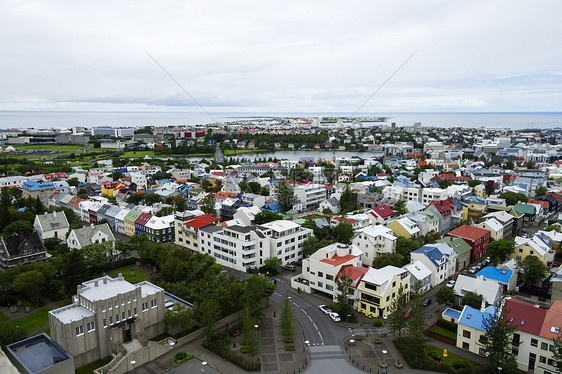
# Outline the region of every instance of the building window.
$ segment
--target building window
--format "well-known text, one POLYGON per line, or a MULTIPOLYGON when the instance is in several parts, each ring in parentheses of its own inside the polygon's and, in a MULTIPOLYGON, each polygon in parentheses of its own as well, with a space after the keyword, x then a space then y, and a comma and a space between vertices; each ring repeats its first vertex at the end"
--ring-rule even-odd
POLYGON ((82 335, 84 332, 82 324, 81 326, 76 327, 76 336, 82 335))
POLYGON ((103 321, 103 327, 106 328, 107 326, 107 319, 104 318, 103 321))
POLYGON ((115 317, 116 324, 117 323, 121 320, 120 319, 119 314, 116 314, 115 317))
POLYGON ((106 310, 106 304, 102 304, 102 312, 105 312, 106 310))
POLYGON ((546 357, 544 356, 539 356, 539 359, 540 363, 546 363, 546 357))
POLYGON ((148 302, 144 302, 143 304, 142 302, 142 310, 145 311, 148 309, 148 302))
POLYGON ((108 304, 108 308, 111 309, 112 309, 112 302, 109 302, 108 304))
POLYGON ((469 350, 470 345, 469 344, 468 342, 463 342, 462 347, 463 349, 468 350, 469 350))
POLYGON ((127 303, 130 303, 131 301, 131 299, 129 295, 127 298, 127 303))
POLYGON ((151 299, 151 307, 153 308, 157 306, 157 299, 153 299, 152 301, 151 299))
POLYGON ((121 305, 124 305, 125 304, 125 300, 123 297, 121 300, 121 305))
POLYGON ((133 297, 133 301, 136 301, 137 299, 136 294, 134 294, 133 297))
POLYGON ((485 356, 486 354, 486 352, 484 348, 479 348, 479 353, 481 356, 485 356))
POLYGON ((536 339, 531 338, 531 346, 536 347, 538 346, 538 340, 536 339))
POLYGON ((136 306, 134 309, 134 314, 135 316, 138 315, 136 306))
POLYGON ((114 324, 113 323, 113 317, 111 316, 109 317, 110 325, 114 324))
POLYGON ((471 332, 466 330, 463 330, 463 337, 468 338, 472 337, 471 336, 471 332))
POLYGON ((91 322, 87 323, 87 331, 91 331, 95 330, 95 322, 91 322))
POLYGON ((129 308, 128 313, 128 318, 131 318, 132 314, 131 315, 131 311, 129 308))
POLYGON ((123 310, 122 315, 122 320, 125 320, 126 316, 125 318, 125 313, 123 310))
POLYGON ((541 349, 544 350, 548 350, 548 343, 544 342, 541 342, 541 349))

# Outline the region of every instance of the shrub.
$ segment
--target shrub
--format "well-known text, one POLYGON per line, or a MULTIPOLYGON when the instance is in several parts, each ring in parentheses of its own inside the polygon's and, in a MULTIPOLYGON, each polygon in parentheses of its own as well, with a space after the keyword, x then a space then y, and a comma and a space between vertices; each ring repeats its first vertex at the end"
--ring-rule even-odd
POLYGON ((285 348, 286 351, 295 351, 295 346, 293 345, 286 345, 285 348))
POLYGON ((174 356, 173 361, 178 364, 191 359, 193 358, 193 354, 188 353, 184 352, 179 352, 174 356))
POLYGON ((290 337, 288 336, 286 337, 284 337, 283 340, 284 343, 293 343, 294 341, 294 339, 291 335, 290 337))
POLYGON ((447 330, 457 333, 458 327, 459 326, 455 323, 440 318, 437 322, 437 325, 447 330))
POLYGON ((373 322, 373 326, 376 327, 382 327, 383 325, 383 321, 379 319, 375 319, 373 322))
POLYGON ((243 345, 240 350, 241 353, 249 353, 251 349, 250 348, 249 346, 245 345, 243 345))
POLYGON ((225 342, 220 340, 214 340, 212 341, 204 340, 202 344, 203 347, 220 356, 221 357, 230 361, 236 365, 248 371, 261 371, 261 365, 258 361, 253 359, 247 358, 241 355, 231 351, 228 344, 225 344, 225 342))

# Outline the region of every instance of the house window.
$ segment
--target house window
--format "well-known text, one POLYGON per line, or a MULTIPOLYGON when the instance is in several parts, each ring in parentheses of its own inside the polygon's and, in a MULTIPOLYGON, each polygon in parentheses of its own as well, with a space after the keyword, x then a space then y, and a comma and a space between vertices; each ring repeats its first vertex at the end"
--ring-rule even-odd
POLYGON ((127 298, 127 303, 130 303, 131 301, 131 299, 129 295, 127 298))
POLYGON ((76 327, 76 336, 82 335, 84 332, 82 324, 81 326, 76 327))
POLYGON ((153 299, 152 301, 151 299, 151 307, 153 307, 153 308, 157 306, 157 299, 153 299))
POLYGON ((531 346, 536 347, 538 346, 538 340, 536 339, 531 338, 531 346))
POLYGON ((105 312, 106 310, 106 304, 103 304, 102 307, 102 312, 105 312))
POLYGON ((129 308, 128 313, 128 318, 131 318, 132 314, 131 315, 131 311, 129 308))
POLYGON ((108 308, 111 309, 112 309, 112 302, 109 302, 108 304, 108 308))
POLYGON ((318 282, 318 286, 321 287, 323 287, 323 282, 318 282))
POLYGON ((107 319, 104 318, 103 321, 103 327, 106 328, 107 326, 107 319))
POLYGON ((468 350, 469 350, 470 344, 467 342, 463 342, 462 347, 463 349, 468 350))
POLYGON ((544 356, 539 356, 539 362, 542 363, 546 363, 546 357, 544 356))
POLYGON ((122 312, 122 320, 125 320, 126 316, 125 318, 125 312, 122 312))
POLYGON ((466 330, 463 330, 463 337, 468 338, 472 337, 471 336, 471 332, 466 330))
POLYGON ((133 301, 136 301, 137 299, 136 294, 134 294, 133 297, 133 301))
POLYGON ((548 343, 544 342, 541 342, 541 349, 544 350, 548 350, 548 343))
POLYGON ((518 255, 516 257, 516 261, 521 261, 522 257, 518 255))
POLYGON ((479 348, 479 354, 482 356, 486 356, 486 352, 484 348, 479 348))
POLYGON ((318 272, 318 277, 323 277, 323 272, 318 271, 320 272, 318 272))
POLYGON ((136 306, 134 309, 134 314, 135 316, 138 315, 136 306))
POLYGON ((95 322, 90 322, 88 323, 87 324, 87 330, 90 331, 96 330, 95 329, 95 322))

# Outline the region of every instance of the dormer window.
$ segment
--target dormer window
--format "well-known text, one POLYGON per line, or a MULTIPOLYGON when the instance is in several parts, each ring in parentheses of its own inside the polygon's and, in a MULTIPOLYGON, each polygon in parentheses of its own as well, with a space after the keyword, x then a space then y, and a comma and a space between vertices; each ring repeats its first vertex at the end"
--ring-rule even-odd
POLYGON ((550 332, 557 334, 560 332, 560 327, 558 327, 552 326, 550 330, 550 332))

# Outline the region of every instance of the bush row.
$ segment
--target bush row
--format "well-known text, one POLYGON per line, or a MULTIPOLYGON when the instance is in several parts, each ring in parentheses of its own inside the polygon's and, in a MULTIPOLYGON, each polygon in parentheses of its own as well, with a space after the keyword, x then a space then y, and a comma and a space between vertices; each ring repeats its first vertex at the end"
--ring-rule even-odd
POLYGON ((217 340, 209 341, 204 339, 202 346, 207 349, 223 358, 228 360, 245 370, 250 371, 261 371, 261 365, 258 361, 253 359, 247 358, 230 350, 228 345, 223 342, 225 341, 217 340))
POLYGON ((441 318, 437 320, 437 324, 438 326, 450 331, 451 331, 457 334, 458 324, 448 321, 444 319, 441 318))

